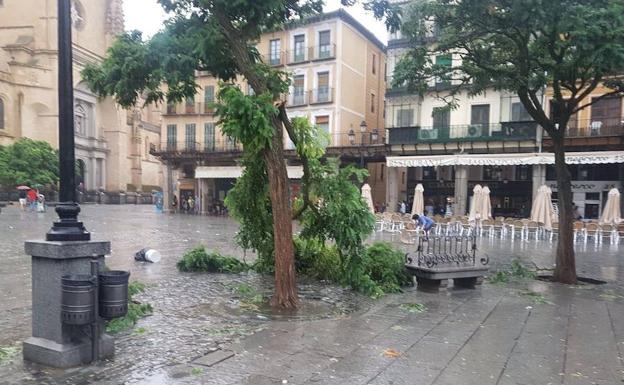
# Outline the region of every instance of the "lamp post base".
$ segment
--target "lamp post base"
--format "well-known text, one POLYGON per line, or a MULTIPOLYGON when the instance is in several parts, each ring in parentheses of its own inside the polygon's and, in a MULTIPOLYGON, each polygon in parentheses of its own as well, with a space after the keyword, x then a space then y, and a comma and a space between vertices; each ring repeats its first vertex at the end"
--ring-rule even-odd
POLYGON ((83 223, 77 220, 80 209, 79 205, 74 202, 62 202, 55 209, 59 217, 58 221, 54 222, 53 226, 46 235, 46 241, 88 241, 91 239, 90 234, 83 225, 83 223))

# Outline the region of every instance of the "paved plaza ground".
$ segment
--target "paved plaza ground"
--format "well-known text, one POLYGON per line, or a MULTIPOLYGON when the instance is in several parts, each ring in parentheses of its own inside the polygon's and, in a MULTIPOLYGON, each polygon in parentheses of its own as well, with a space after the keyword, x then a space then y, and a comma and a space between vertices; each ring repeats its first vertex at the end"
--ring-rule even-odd
MULTIPOLYGON (((81 218, 96 239, 112 241, 112 255, 106 259, 110 268, 131 270, 131 278, 148 284, 148 290, 137 298, 154 306, 154 315, 141 320, 134 330, 117 335, 115 359, 69 370, 54 370, 23 362, 18 357, 0 362, 0 385, 17 384, 145 384, 307 384, 444 385, 623 384, 624 376, 624 245, 577 245, 578 274, 608 282, 604 285, 563 286, 535 280, 505 284, 485 283, 475 290, 444 290, 439 293, 422 293, 412 289, 374 301, 340 287, 302 280, 300 286, 304 307, 298 314, 274 313, 264 308, 242 308, 236 287, 245 284, 262 293, 271 293, 271 278, 257 275, 181 274, 174 267, 182 252, 200 243, 221 252, 253 260, 253 256, 232 244, 237 224, 228 218, 157 214, 148 206, 84 206, 81 218), (145 246, 162 252, 163 260, 155 265, 135 262, 132 254, 145 246), (425 311, 418 311, 412 304, 423 304, 425 311)), ((30 334, 30 258, 23 253, 24 240, 43 238, 55 214, 22 213, 9 206, 0 215, 0 347, 15 347, 30 334)), ((552 268, 554 245, 543 241, 524 242, 484 238, 479 241, 479 253, 489 256, 493 269, 504 268, 515 258, 545 268, 552 268)), ((374 238, 389 241, 399 241, 386 233, 374 238)))

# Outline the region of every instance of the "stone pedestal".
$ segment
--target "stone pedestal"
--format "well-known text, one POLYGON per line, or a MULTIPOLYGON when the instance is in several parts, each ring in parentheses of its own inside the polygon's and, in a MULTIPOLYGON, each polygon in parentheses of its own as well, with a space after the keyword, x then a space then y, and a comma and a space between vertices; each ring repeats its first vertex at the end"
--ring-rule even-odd
MULTIPOLYGON (((100 263, 100 268, 104 268, 104 255, 110 253, 110 242, 81 241, 71 242, 29 241, 25 243, 25 252, 32 256, 32 337, 23 342, 23 356, 26 360, 53 367, 66 368, 92 362, 92 342, 90 336, 90 325, 79 326, 63 324, 61 320, 61 276, 68 274, 91 274, 90 261, 97 258, 100 263)), ((113 339, 100 332, 100 359, 113 355, 114 349, 113 339)), ((103 321, 99 322, 99 329, 103 330, 103 321)))

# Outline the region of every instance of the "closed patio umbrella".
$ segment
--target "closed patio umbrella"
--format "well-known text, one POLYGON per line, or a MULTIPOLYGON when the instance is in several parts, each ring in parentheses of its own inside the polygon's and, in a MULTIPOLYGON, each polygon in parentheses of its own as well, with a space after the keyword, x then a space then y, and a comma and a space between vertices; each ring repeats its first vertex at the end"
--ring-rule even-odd
POLYGON ((473 221, 477 219, 481 219, 482 200, 483 194, 483 190, 481 185, 477 184, 473 189, 473 196, 471 202, 469 214, 469 221, 473 221))
POLYGON ((361 195, 364 200, 367 204, 372 214, 373 213, 374 215, 375 211, 374 206, 372 198, 371 188, 369 184, 366 183, 362 186, 361 191, 361 195))
POLYGON ((552 229, 552 223, 555 215, 551 197, 552 192, 550 188, 544 185, 542 185, 538 190, 535 198, 532 204, 531 215, 530 220, 536 222, 542 223, 545 229, 550 230, 552 229))
POLYGON ((413 200, 413 204, 411 214, 414 215, 414 214, 423 215, 424 209, 424 199, 423 195, 424 189, 423 185, 419 183, 415 188, 415 191, 413 200))
POLYGON ((621 196, 619 190, 616 188, 609 190, 607 202, 605 206, 602 214, 600 218, 600 223, 603 224, 616 225, 622 222, 621 213, 621 196))
POLYGON ((490 190, 488 186, 484 186, 482 190, 481 207, 480 213, 482 221, 483 220, 487 220, 492 218, 491 211, 491 209, 490 190))

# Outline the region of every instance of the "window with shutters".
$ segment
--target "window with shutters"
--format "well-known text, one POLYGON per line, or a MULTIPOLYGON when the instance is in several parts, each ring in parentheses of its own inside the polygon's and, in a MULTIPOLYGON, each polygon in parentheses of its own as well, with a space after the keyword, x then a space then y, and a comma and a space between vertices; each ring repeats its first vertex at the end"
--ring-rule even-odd
POLYGON ((591 118, 590 127, 594 129, 600 125, 602 130, 608 127, 619 127, 622 120, 622 97, 609 97, 597 101, 591 105, 591 118))
POLYGON ((302 62, 306 60, 305 37, 305 35, 302 34, 294 36, 294 43, 293 62, 297 63, 298 62, 302 62))
POLYGON ((185 112, 188 113, 195 113, 195 98, 193 97, 187 97, 186 99, 185 108, 185 112))
POLYGON ((512 105, 512 121, 516 122, 519 121, 532 121, 532 118, 524 106, 521 102, 513 102, 512 105))
POLYGON ((331 31, 326 30, 324 31, 320 31, 318 35, 319 46, 318 47, 318 59, 324 59, 332 57, 331 46, 331 31))
POLYGON ((436 86, 441 86, 450 85, 451 83, 449 78, 450 72, 452 65, 452 55, 438 55, 435 59, 435 64, 439 66, 446 67, 450 70, 449 71, 444 77, 440 77, 436 78, 436 86))
POLYGON ((433 128, 448 128, 450 125, 450 112, 448 108, 442 107, 433 108, 432 116, 433 120, 433 128))
POLYGON ((403 108, 397 110, 396 115, 397 119, 396 123, 396 127, 409 127, 413 126, 414 116, 414 110, 411 108, 403 108))
POLYGON ((296 75, 293 79, 293 102, 292 104, 296 106, 305 104, 305 75, 296 75))
POLYGON ((330 100, 329 77, 329 72, 320 72, 316 75, 318 76, 317 82, 317 97, 316 102, 322 103, 323 102, 327 102, 330 100))
POLYGON ((210 122, 204 124, 204 147, 206 151, 211 151, 215 149, 215 128, 214 123, 210 122))
POLYGON ((177 140, 177 126, 174 124, 169 124, 171 125, 167 125, 167 150, 170 151, 174 151, 176 150, 177 140))
POLYGON ((272 39, 274 40, 270 40, 269 55, 269 64, 272 65, 280 65, 281 63, 281 40, 279 39, 272 39))
POLYGON ((195 150, 196 148, 196 126, 193 122, 193 124, 186 124, 185 147, 188 150, 195 150))

